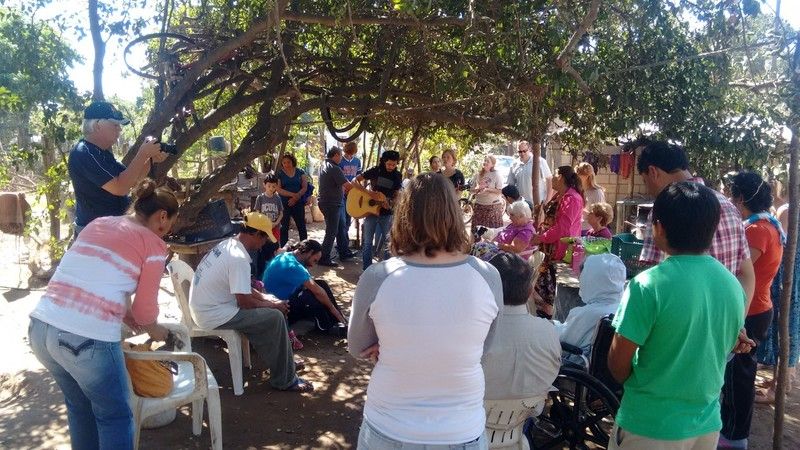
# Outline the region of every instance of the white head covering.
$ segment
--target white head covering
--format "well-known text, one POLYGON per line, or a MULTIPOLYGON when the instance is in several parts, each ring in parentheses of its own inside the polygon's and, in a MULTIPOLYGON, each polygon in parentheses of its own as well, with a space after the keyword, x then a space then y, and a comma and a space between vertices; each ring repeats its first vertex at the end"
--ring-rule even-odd
POLYGON ((589 256, 585 261, 580 276, 580 287, 579 294, 584 304, 601 303, 619 303, 624 290, 626 277, 626 269, 623 262, 618 256, 608 253, 589 256))

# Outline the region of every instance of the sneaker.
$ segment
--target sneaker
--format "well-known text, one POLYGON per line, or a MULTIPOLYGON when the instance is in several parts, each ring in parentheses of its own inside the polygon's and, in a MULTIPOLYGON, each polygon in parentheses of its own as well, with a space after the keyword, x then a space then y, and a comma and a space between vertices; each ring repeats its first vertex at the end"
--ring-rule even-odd
POLYGON ((319 260, 317 264, 323 266, 334 267, 338 267, 338 263, 334 261, 329 259, 327 260, 321 260, 323 259, 319 260))
POLYGON ((342 338, 347 337, 348 326, 344 323, 338 323, 327 330, 327 333, 332 336, 342 338))
POLYGON ((746 450, 748 447, 748 440, 747 438, 735 440, 730 440, 726 438, 720 434, 718 442, 717 449, 735 449, 746 450))
POLYGON ((296 351, 303 349, 304 345, 303 344, 297 337, 294 331, 290 329, 288 333, 292 348, 295 352, 296 351))

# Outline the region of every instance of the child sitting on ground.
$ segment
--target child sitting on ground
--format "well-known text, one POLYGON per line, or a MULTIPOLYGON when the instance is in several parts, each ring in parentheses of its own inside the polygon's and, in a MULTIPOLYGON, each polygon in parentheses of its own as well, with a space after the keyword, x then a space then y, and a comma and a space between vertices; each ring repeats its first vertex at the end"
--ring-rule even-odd
POLYGON ((652 211, 653 236, 656 246, 669 255, 666 260, 636 276, 627 287, 613 323, 616 330, 608 357, 608 366, 615 379, 624 384, 624 394, 610 438, 609 449, 716 449, 721 422, 719 399, 728 355, 732 351, 749 351, 754 342, 743 336, 736 340, 744 323, 745 292, 733 274, 707 253, 720 220, 720 204, 712 190, 693 182, 676 182, 667 186, 656 198, 652 211))
POLYGON ((610 239, 613 237, 608 225, 613 218, 613 208, 607 203, 601 202, 592 204, 585 210, 586 214, 586 219, 591 227, 587 232, 586 236, 610 239))
POLYGON ((589 355, 594 341, 597 324, 603 317, 616 312, 624 291, 626 275, 626 267, 618 256, 608 253, 590 256, 585 260, 580 276, 580 287, 579 294, 585 305, 571 309, 566 319, 563 323, 554 320, 555 327, 559 334, 560 341, 581 348, 584 355, 589 355))
POLYGON ((499 252, 488 262, 499 270, 503 288, 504 308, 496 327, 490 331, 482 360, 486 386, 484 399, 497 400, 542 397, 542 405, 550 387, 559 372, 561 361, 560 357, 561 349, 557 334, 553 327, 547 320, 533 316, 528 312, 526 304, 532 287, 532 269, 523 259, 513 253, 499 252))

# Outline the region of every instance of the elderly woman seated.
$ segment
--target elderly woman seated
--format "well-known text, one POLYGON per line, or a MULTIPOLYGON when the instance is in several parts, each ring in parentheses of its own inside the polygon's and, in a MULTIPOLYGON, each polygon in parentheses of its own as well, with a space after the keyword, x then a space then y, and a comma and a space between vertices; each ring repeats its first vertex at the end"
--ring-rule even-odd
POLYGON ((500 251, 517 254, 524 259, 528 258, 533 252, 534 248, 530 243, 535 233, 534 227, 531 218, 531 209, 525 201, 516 201, 509 206, 509 214, 512 222, 502 229, 495 229, 496 234, 490 231, 483 235, 485 241, 476 243, 473 247, 472 254, 487 261, 500 251))

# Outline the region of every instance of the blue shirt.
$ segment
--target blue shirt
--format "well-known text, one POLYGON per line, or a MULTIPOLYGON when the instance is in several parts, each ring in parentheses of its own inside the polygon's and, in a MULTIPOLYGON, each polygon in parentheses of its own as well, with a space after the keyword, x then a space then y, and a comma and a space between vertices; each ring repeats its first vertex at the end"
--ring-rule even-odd
POLYGON ((131 201, 128 195, 118 196, 107 191, 101 187, 116 177, 127 168, 117 161, 110 150, 104 150, 88 141, 82 139, 72 149, 68 158, 68 171, 72 182, 76 200, 76 217, 75 221, 78 226, 85 226, 97 217, 108 216, 119 216, 125 214, 131 201))
POLYGON ((351 160, 347 160, 346 156, 343 155, 341 160, 339 166, 342 170, 348 182, 352 182, 356 176, 362 173, 362 164, 359 158, 354 156, 351 160))
POLYGON ((306 267, 296 258, 292 252, 285 252, 272 259, 264 272, 262 280, 268 293, 275 295, 279 300, 288 300, 290 296, 312 277, 306 267))
MULTIPOLYGON (((290 177, 281 169, 276 174, 280 182, 281 188, 287 191, 291 192, 296 193, 300 191, 302 187, 302 177, 306 174, 302 169, 296 168, 294 176, 290 177)), ((284 202, 284 203, 288 202, 288 197, 281 196, 281 198, 284 202)))

